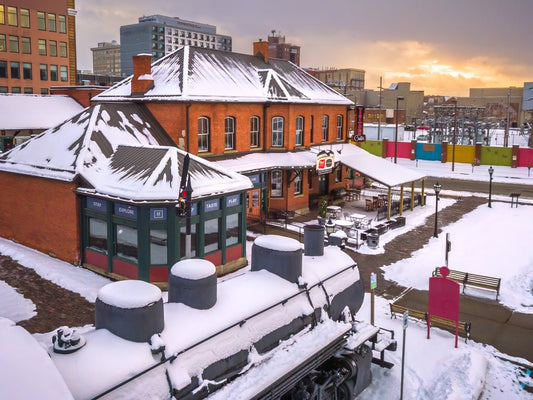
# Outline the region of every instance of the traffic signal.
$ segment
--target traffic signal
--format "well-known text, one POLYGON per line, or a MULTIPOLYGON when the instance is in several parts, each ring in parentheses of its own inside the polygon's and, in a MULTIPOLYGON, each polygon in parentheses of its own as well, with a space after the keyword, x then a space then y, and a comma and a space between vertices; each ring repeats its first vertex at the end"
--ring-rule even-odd
POLYGON ((177 204, 178 214, 180 216, 185 216, 187 209, 188 198, 188 194, 186 190, 181 190, 180 193, 178 200, 178 206, 177 204))

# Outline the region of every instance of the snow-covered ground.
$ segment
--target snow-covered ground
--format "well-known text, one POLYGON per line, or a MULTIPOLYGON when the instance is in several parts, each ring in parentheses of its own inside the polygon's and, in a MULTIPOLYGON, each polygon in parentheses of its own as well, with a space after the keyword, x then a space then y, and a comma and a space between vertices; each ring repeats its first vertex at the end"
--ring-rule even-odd
MULTIPOLYGON (((533 314, 533 254, 530 250, 531 225, 526 221, 533 221, 533 206, 522 206, 511 209, 508 203, 494 202, 492 208, 481 206, 452 225, 445 227, 444 232, 410 257, 383 268, 386 278, 397 281, 401 284, 425 290, 431 270, 437 266, 443 265, 445 233, 450 233, 452 242, 449 267, 502 277, 501 302, 512 309, 533 314)), ((516 365, 500 358, 513 359, 481 343, 459 341, 459 347, 454 349, 454 336, 438 329, 432 329, 431 340, 426 340, 426 326, 410 322, 406 332, 404 399, 471 399, 494 400, 533 399, 533 395, 523 390, 520 384, 525 381, 531 386, 533 379, 524 378, 516 365)), ((10 256, 26 267, 35 269, 38 274, 93 301, 97 292, 108 280, 83 269, 68 264, 7 240, 0 239, 0 253, 10 256)), ((374 382, 361 394, 360 399, 385 400, 399 398, 400 392, 402 341, 402 320, 390 318, 387 300, 376 298, 376 325, 395 330, 399 342, 398 351, 387 356, 396 366, 390 370, 373 366, 374 382)), ((4 282, 0 280, 0 316, 17 321, 31 318, 35 312, 33 304, 4 282)), ((434 211, 434 196, 428 196, 428 206, 416 208, 414 212, 407 215, 405 228, 393 230, 380 238, 381 245, 396 235, 423 223, 434 211)), ((431 168, 442 176, 447 176, 449 164, 436 163, 431 168)), ((357 314, 358 319, 369 319, 369 300, 357 314)), ((3 357, 0 361, 0 372, 12 369, 15 360, 6 361, 3 357)), ((50 335, 32 335, 45 346, 50 346, 50 335)), ((455 200, 444 198, 438 203, 441 208, 449 206, 455 200)), ((0 373, 0 398, 4 398, 1 390, 8 386, 0 373)), ((510 169, 509 174, 519 174, 524 171, 510 169)), ((521 176, 512 182, 529 180, 521 176)), ((29 367, 29 375, 38 368, 29 367)), ((532 365, 526 360, 513 360, 532 365)), ((1 342, 0 349, 8 344, 1 342)))

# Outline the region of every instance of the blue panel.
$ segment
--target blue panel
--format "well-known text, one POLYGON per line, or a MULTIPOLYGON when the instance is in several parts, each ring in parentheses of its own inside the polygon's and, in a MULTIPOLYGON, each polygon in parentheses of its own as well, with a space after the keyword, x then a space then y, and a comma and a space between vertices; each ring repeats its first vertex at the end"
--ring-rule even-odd
POLYGON ((127 205, 123 204, 116 204, 115 202, 114 207, 114 211, 115 215, 117 215, 129 218, 136 219, 137 217, 137 207, 127 205))
POLYGON ((87 208, 103 212, 107 212, 107 201, 88 197, 87 200, 87 208))
POLYGON ((226 206, 228 207, 232 207, 240 205, 240 195, 238 194, 234 195, 233 195, 226 198, 226 206))
POLYGON ((416 158, 420 160, 434 160, 441 161, 441 149, 442 145, 440 144, 417 143, 416 148, 416 158))
POLYGON ((150 220, 153 221, 163 221, 167 219, 167 209, 165 208, 151 208, 150 211, 150 220))
POLYGON ((220 199, 213 199, 205 201, 204 206, 204 210, 207 214, 207 212, 215 211, 220 209, 220 199))

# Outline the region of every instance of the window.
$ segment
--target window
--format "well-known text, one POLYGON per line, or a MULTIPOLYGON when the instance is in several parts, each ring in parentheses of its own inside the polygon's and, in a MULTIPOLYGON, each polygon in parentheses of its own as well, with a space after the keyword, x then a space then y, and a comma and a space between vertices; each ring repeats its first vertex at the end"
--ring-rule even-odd
POLYGON ((47 81, 48 79, 48 66, 45 64, 40 64, 40 79, 44 81, 47 81))
POLYGON ((29 87, 30 88, 26 87, 24 89, 24 94, 33 94, 33 88, 29 87))
POLYGON ((49 94, 49 92, 47 88, 41 88, 41 95, 45 95, 49 94))
POLYGON ((219 225, 220 218, 215 218, 217 219, 213 219, 205 221, 204 230, 205 228, 205 246, 204 251, 206 254, 214 251, 219 250, 220 246, 219 245, 219 225))
POLYGON ((0 60, 0 78, 7 78, 7 61, 4 61, 0 60))
POLYGON ((322 141, 328 141, 329 133, 329 116, 327 115, 323 115, 322 120, 322 141))
POLYGON ((303 145, 303 135, 304 123, 304 119, 302 116, 298 116, 296 119, 295 146, 299 146, 303 145))
POLYGON ((31 39, 28 37, 22 37, 21 39, 21 43, 22 53, 25 54, 31 54, 31 39))
POLYGON ((232 117, 226 117, 225 120, 225 150, 230 150, 235 149, 235 119, 232 117))
POLYGON ((46 20, 45 13, 43 12, 37 12, 38 28, 40 30, 46 30, 46 20))
POLYGON ((6 40, 6 35, 4 34, 0 34, 0 52, 3 52, 7 51, 6 40))
POLYGON ((56 65, 50 65, 50 80, 53 81, 58 81, 58 66, 56 65))
MULTIPOLYGON (((191 257, 195 257, 196 255, 197 241, 197 224, 191 224, 191 257)), ((184 226, 180 228, 180 258, 184 258, 186 254, 186 247, 185 249, 186 243, 185 244, 186 236, 186 227, 184 226)))
POLYGON ((335 182, 342 182, 342 167, 340 166, 336 169, 335 182))
POLYGON ((23 63, 23 78, 26 79, 32 79, 32 64, 30 63, 25 63, 27 62, 23 63))
POLYGON ((10 44, 10 52, 14 53, 18 53, 19 51, 19 40, 18 36, 11 36, 10 34, 9 38, 10 44))
POLYGON ((52 56, 56 57, 57 55, 57 42, 54 40, 49 40, 49 52, 50 56, 52 56))
POLYGON ((67 57, 67 43, 65 42, 60 42, 59 45, 59 53, 60 57, 67 57))
POLYGON ((209 118, 205 117, 199 117, 198 120, 198 152, 208 152, 210 143, 210 127, 209 118))
POLYGON ((88 243, 89 247, 91 247, 101 251, 107 251, 108 247, 107 236, 107 221, 99 219, 90 217, 89 219, 88 228, 89 229, 88 236, 89 236, 88 243))
POLYGON ((4 5, 0 5, 0 24, 5 24, 5 12, 4 5))
POLYGON ((21 8, 20 11, 20 26, 25 28, 29 28, 30 26, 30 14, 28 9, 25 9, 21 8))
POLYGON ((39 39, 38 41, 39 55, 47 55, 46 42, 46 40, 44 39, 39 39))
POLYGON ((64 82, 67 81, 68 81, 68 71, 67 66, 60 66, 60 80, 64 82))
POLYGON ((115 255, 119 256, 134 262, 137 263, 138 259, 138 233, 136 228, 131 227, 123 225, 117 224, 116 227, 116 250, 115 255))
POLYGON ((150 265, 167 265, 167 231, 162 229, 150 229, 150 265))
POLYGON ((20 79, 20 63, 18 62, 12 62, 14 61, 10 62, 10 74, 12 79, 20 79))
POLYGON ((59 32, 62 33, 66 33, 66 18, 64 15, 60 15, 58 16, 59 28, 59 32))
POLYGON ((283 147, 283 143, 284 123, 284 119, 281 117, 273 117, 272 122, 272 147, 283 147))
POLYGON ((17 9, 16 7, 12 7, 8 6, 7 8, 8 12, 8 24, 12 26, 18 26, 17 9))
POLYGON ((50 13, 48 15, 48 22, 49 28, 48 26, 49 31, 54 32, 56 31, 56 14, 50 13))
POLYGON ((230 246, 239 243, 239 214, 231 214, 226 216, 226 246, 230 246))
POLYGON ((301 170, 299 170, 294 173, 296 173, 295 177, 293 181, 294 185, 294 193, 295 195, 299 195, 303 193, 302 177, 303 171, 301 170))
POLYGON ((343 137, 343 116, 341 115, 337 115, 337 126, 336 131, 337 129, 337 134, 336 138, 340 141, 343 137))
POLYGON ((21 88, 19 87, 12 87, 12 93, 16 94, 20 94, 21 92, 21 88))
POLYGON ((283 174, 282 170, 273 170, 271 173, 271 197, 274 197, 279 198, 283 196, 283 190, 282 186, 283 182, 283 174))
POLYGON ((260 125, 260 121, 259 117, 255 116, 252 116, 250 120, 250 147, 259 147, 259 141, 260 125))
POLYGON ((0 86, 0 93, 8 93, 8 87, 6 86, 0 86))

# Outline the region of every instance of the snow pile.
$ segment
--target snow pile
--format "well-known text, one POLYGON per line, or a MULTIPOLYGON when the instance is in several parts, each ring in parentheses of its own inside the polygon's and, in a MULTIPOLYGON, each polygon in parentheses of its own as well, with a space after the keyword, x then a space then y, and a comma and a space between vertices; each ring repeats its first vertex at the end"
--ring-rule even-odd
POLYGON ((106 304, 120 308, 129 309, 144 307, 160 300, 162 296, 161 291, 158 287, 147 282, 136 280, 125 280, 123 281, 114 282, 102 287, 98 293, 98 299, 106 304))
POLYGON ((6 282, 0 280, 0 316, 11 320, 15 322, 18 322, 29 319, 36 315, 37 315, 35 305, 31 300, 27 299, 13 288, 5 283, 6 282))
POLYGON ((171 275, 191 280, 198 280, 209 277, 216 273, 216 269, 213 263, 207 260, 199 259, 190 259, 186 260, 182 260, 176 263, 171 269, 171 275))

